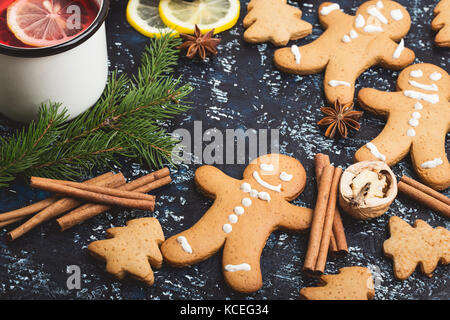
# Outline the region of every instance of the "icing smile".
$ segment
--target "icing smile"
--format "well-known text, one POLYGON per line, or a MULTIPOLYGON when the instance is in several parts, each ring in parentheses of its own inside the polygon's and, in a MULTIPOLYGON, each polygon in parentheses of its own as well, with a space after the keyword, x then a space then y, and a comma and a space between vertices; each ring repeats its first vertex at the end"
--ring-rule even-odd
POLYGON ((262 186, 270 190, 278 192, 281 192, 281 184, 280 184, 277 186, 272 185, 269 183, 265 181, 260 177, 258 172, 256 171, 254 171, 253 174, 254 179, 262 186))

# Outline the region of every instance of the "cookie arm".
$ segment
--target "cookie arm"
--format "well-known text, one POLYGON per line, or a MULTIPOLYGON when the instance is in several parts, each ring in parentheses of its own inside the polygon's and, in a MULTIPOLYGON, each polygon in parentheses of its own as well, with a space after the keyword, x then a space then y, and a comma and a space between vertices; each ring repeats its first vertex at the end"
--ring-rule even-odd
POLYGON ((229 181, 234 180, 218 169, 209 165, 205 165, 198 168, 195 173, 195 181, 196 185, 200 190, 203 194, 215 199, 216 191, 229 181))
POLYGON ((410 49, 405 47, 406 48, 401 49, 401 45, 405 43, 402 41, 398 44, 389 38, 384 36, 382 41, 377 41, 376 45, 379 52, 380 65, 389 69, 398 70, 402 69, 413 62, 415 58, 414 52, 410 49))
POLYGON ((300 207, 292 204, 286 201, 286 202, 282 203, 280 210, 281 217, 280 219, 279 226, 284 229, 295 231, 303 231, 307 230, 310 226, 312 220, 312 216, 313 210, 308 208, 300 207))
POLYGON ((387 117, 390 111, 394 109, 398 104, 394 102, 396 97, 403 99, 400 92, 389 92, 381 91, 371 88, 364 88, 359 91, 357 99, 360 105, 363 109, 380 116, 387 117))
POLYGON ((334 22, 338 21, 342 21, 343 19, 347 19, 351 16, 341 11, 339 5, 335 3, 329 2, 324 2, 319 6, 318 13, 319 20, 321 24, 325 29, 329 27, 328 26, 334 22))
POLYGON ((450 186, 450 164, 447 157, 445 148, 446 136, 449 128, 443 122, 448 120, 442 118, 442 121, 439 119, 429 126, 430 129, 426 131, 419 131, 413 142, 411 150, 411 157, 415 170, 421 179, 428 185, 437 190, 444 190, 450 186))

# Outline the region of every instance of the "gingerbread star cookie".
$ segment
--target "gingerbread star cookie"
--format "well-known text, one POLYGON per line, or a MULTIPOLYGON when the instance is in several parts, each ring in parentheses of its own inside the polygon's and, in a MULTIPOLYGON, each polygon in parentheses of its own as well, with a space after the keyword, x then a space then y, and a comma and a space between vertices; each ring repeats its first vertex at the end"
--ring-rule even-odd
POLYGON ((434 31, 438 32, 435 38, 436 45, 443 47, 450 47, 450 0, 441 0, 437 5, 434 10, 435 17, 432 22, 431 26, 434 31))
POLYGON ((244 41, 251 43, 258 43, 270 41, 276 46, 286 45, 289 40, 296 40, 304 37, 312 32, 312 25, 305 21, 301 20, 302 13, 300 9, 287 4, 287 0, 251 0, 248 5, 248 12, 243 21, 243 26, 247 29, 244 33, 244 41))
POLYGON ((334 275, 322 275, 320 278, 320 286, 316 287, 309 287, 301 289, 300 293, 301 299, 314 300, 372 300, 374 297, 374 283, 372 275, 369 269, 362 267, 355 266, 353 267, 345 267, 340 269, 338 274, 334 275))
POLYGON ((166 261, 172 265, 179 267, 195 264, 208 258, 217 252, 223 247, 223 261, 222 266, 225 279, 230 287, 241 292, 254 292, 262 287, 262 278, 260 264, 261 254, 267 239, 273 231, 280 228, 296 231, 304 231, 308 229, 311 222, 312 210, 296 206, 288 202, 297 197, 303 191, 306 181, 306 172, 299 161, 289 156, 277 154, 269 154, 260 157, 251 162, 245 169, 242 180, 232 178, 212 166, 203 166, 197 169, 195 176, 195 181, 200 190, 206 195, 214 200, 212 206, 194 226, 189 229, 171 237, 162 244, 161 250, 166 261))
POLYGON ((389 225, 390 233, 391 237, 384 242, 383 247, 385 255, 394 260, 394 274, 397 279, 404 280, 408 278, 414 271, 419 263, 422 272, 430 278, 438 263, 446 264, 450 264, 450 232, 441 226, 434 229, 424 221, 420 219, 416 220, 413 227, 399 217, 394 216, 390 218, 389 225))
POLYGON ((409 153, 415 170, 421 179, 428 185, 437 190, 442 190, 450 187, 450 165, 446 155, 445 144, 446 135, 450 130, 450 78, 448 73, 443 69, 435 65, 422 63, 410 66, 402 71, 399 75, 397 83, 398 92, 384 92, 369 88, 360 89, 358 96, 358 100, 362 108, 377 115, 387 118, 387 124, 381 133, 373 140, 358 150, 355 155, 356 161, 371 160, 379 160, 384 161, 390 166, 397 163, 409 153))
POLYGON ((403 37, 408 33, 411 22, 410 16, 407 10, 397 2, 385 0, 363 2, 356 12, 356 16, 345 14, 336 3, 324 2, 319 6, 319 19, 325 31, 318 39, 304 46, 299 47, 295 45, 277 50, 274 57, 274 63, 279 70, 290 73, 306 75, 325 71, 324 82, 324 90, 327 100, 332 104, 339 100, 343 105, 353 102, 355 87, 355 82, 359 75, 372 66, 379 65, 390 69, 399 70, 413 62, 415 57, 414 52, 404 46, 403 37))
POLYGON ((107 230, 107 234, 111 239, 95 241, 88 245, 88 250, 93 256, 106 261, 106 270, 110 273, 114 275, 119 279, 123 279, 127 273, 141 281, 145 282, 149 285, 153 285, 154 281, 154 275, 151 266, 158 269, 161 268, 163 260, 159 247, 164 240, 164 235, 158 220, 154 218, 141 218, 128 221, 126 227, 121 227, 111 228, 107 230))

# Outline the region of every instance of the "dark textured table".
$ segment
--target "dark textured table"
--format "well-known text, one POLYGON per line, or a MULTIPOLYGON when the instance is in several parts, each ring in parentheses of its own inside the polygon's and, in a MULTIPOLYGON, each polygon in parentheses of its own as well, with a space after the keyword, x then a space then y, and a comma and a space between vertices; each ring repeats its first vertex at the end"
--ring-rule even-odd
MULTIPOLYGON (((94 240, 103 239, 107 228, 124 225, 127 220, 150 215, 158 218, 167 238, 193 225, 210 206, 211 202, 195 190, 193 179, 195 169, 200 165, 195 162, 172 168, 173 184, 155 192, 157 204, 154 214, 137 210, 115 209, 61 234, 52 222, 43 224, 13 243, 5 242, 4 235, 12 226, 0 229, 0 298, 7 299, 212 299, 298 299, 301 287, 315 285, 316 281, 305 276, 301 271, 308 241, 308 234, 276 232, 270 236, 261 258, 264 285, 257 293, 243 295, 232 291, 224 282, 221 270, 221 252, 197 265, 181 269, 172 268, 166 264, 155 272, 155 284, 151 287, 128 278, 120 283, 104 271, 105 264, 90 257, 86 246, 94 240), (78 265, 81 270, 81 290, 69 290, 66 285, 68 265, 78 265)), ((318 109, 325 104, 322 86, 323 75, 299 76, 281 73, 274 67, 272 59, 275 48, 269 44, 251 45, 244 42, 242 20, 246 12, 246 0, 242 5, 239 23, 231 30, 223 33, 218 56, 206 62, 193 62, 182 57, 175 74, 192 83, 195 90, 188 98, 193 102, 191 110, 166 125, 168 130, 187 129, 193 134, 195 121, 201 121, 203 132, 214 127, 224 134, 226 129, 280 129, 280 151, 299 159, 307 170, 308 182, 306 189, 293 203, 313 208, 316 195, 313 160, 314 155, 319 152, 328 153, 335 164, 344 167, 352 163, 355 150, 375 137, 383 127, 385 122, 368 113, 363 114, 360 132, 352 132, 347 140, 331 140, 324 137, 323 132, 315 123, 323 116, 318 109)), ((397 215, 411 223, 420 217, 434 227, 443 226, 450 230, 450 222, 426 208, 399 195, 388 212, 379 218, 367 221, 356 221, 344 214, 343 219, 348 239, 350 252, 345 259, 331 259, 327 264, 326 273, 335 273, 340 267, 356 265, 370 267, 377 275, 375 299, 450 299, 449 267, 440 265, 431 279, 417 271, 405 281, 396 281, 393 276, 392 261, 384 257, 382 250, 383 241, 388 238, 388 221, 390 216, 397 215)), ((111 68, 128 73, 136 71, 141 53, 148 40, 133 30, 125 20, 125 0, 113 0, 107 24, 111 68)), ((406 45, 416 52, 416 62, 431 62, 448 70, 450 49, 439 49, 433 45, 434 34, 429 27, 437 0, 401 0, 412 16, 412 27, 405 39, 406 45)), ((10 210, 44 198, 47 194, 27 187, 23 180, 17 180, 10 188, 0 190, 0 212, 10 210)), ((394 91, 398 72, 375 67, 363 73, 357 82, 357 90, 363 86, 394 91)), ((299 5, 303 12, 303 18, 314 24, 313 34, 295 43, 302 45, 318 37, 322 31, 317 18, 318 1, 300 1, 299 5)), ((397 176, 406 175, 416 177, 409 156, 393 168, 397 176)), ((136 177, 148 172, 148 168, 123 160, 126 177, 136 177)), ((216 165, 230 176, 241 178, 245 165, 216 165)), ((353 13, 363 1, 338 1, 346 13, 353 13)), ((16 126, 7 120, 0 119, 0 134, 7 134, 16 126)))

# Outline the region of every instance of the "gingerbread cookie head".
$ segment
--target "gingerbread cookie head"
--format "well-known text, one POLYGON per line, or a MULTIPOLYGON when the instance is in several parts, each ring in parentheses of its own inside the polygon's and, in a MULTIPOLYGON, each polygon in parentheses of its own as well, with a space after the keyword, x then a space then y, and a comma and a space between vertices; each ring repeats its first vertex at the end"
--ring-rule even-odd
POLYGON ((450 97, 450 77, 445 70, 435 65, 426 63, 421 63, 410 66, 403 70, 399 75, 397 86, 398 90, 402 91, 419 92, 430 97, 430 102, 448 101, 450 97))
POLYGON ((363 3, 356 12, 355 23, 355 29, 359 32, 364 34, 375 35, 383 33, 388 35, 392 40, 399 40, 407 34, 410 28, 411 20, 409 13, 405 8, 396 2, 384 0, 376 0, 363 3))
POLYGON ((304 189, 306 181, 306 173, 304 168, 298 160, 292 161, 292 158, 281 154, 269 154, 257 158, 248 165, 243 174, 244 180, 251 180, 251 185, 257 185, 265 191, 271 194, 273 193, 285 198, 287 200, 295 199, 304 189))

